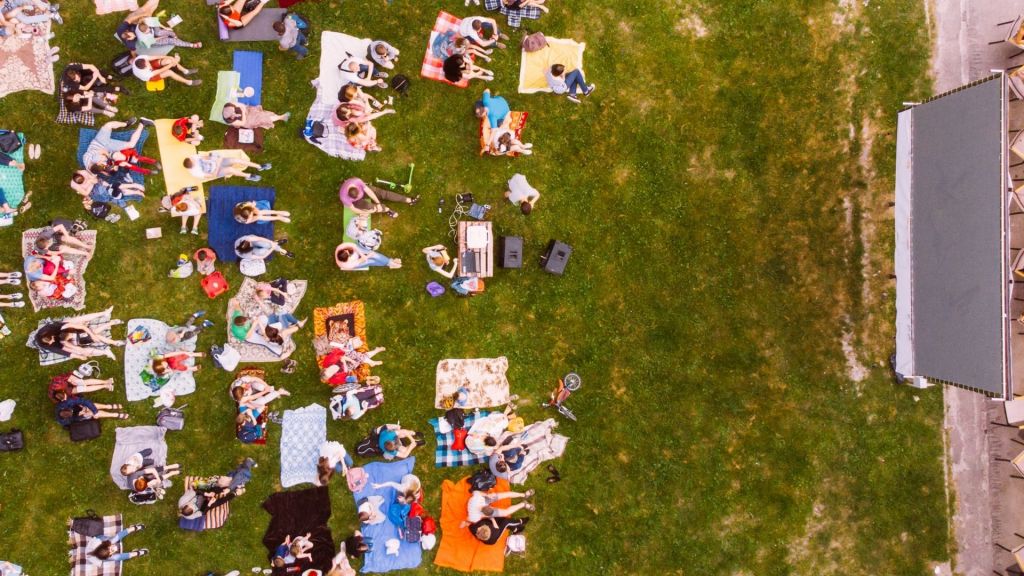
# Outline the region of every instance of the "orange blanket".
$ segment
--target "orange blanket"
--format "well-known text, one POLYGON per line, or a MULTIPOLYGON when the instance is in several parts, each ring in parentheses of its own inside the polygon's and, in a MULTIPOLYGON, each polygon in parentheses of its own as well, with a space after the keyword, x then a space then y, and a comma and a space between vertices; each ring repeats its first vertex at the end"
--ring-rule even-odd
MULTIPOLYGON (((455 483, 445 479, 442 484, 442 506, 440 524, 442 534, 434 562, 438 566, 449 567, 463 572, 480 571, 503 572, 504 566, 507 531, 494 545, 485 545, 475 538, 467 528, 460 528, 460 523, 467 519, 467 506, 470 495, 468 487, 468 476, 455 483)), ((508 481, 499 478, 496 485, 490 492, 495 493, 510 490, 508 481)), ((502 500, 494 503, 494 507, 507 507, 512 503, 508 500, 502 500)))

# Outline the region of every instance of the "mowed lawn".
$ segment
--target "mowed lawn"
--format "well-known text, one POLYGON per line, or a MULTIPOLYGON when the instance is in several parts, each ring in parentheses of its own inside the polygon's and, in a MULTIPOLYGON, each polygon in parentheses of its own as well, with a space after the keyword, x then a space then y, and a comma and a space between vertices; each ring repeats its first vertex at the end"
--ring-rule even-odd
MULTIPOLYGON (((533 157, 511 160, 477 157, 472 104, 484 86, 462 90, 417 78, 420 59, 439 8, 461 16, 482 12, 457 0, 321 1, 296 6, 317 28, 389 40, 403 52, 398 70, 414 79, 408 98, 396 98, 397 115, 376 121, 384 151, 359 164, 331 159, 295 135, 313 98, 320 39, 313 33, 311 57, 298 63, 271 44, 220 44, 211 13, 199 0, 168 0, 163 7, 186 18, 178 33, 207 44, 201 51, 179 49, 185 65, 202 69, 203 86, 148 93, 134 80, 123 110, 153 118, 209 113, 217 70, 229 69, 234 49, 262 49, 265 53, 264 106, 297 117, 268 133, 263 159, 275 165, 261 184, 276 187, 279 208, 292 210, 294 223, 277 227, 299 257, 270 262, 271 274, 311 281, 299 313, 357 297, 366 303, 370 346, 387 346, 378 373, 386 390, 386 405, 355 423, 329 423, 329 437, 352 447, 371 425, 391 421, 429 432, 435 364, 445 358, 508 356, 512 386, 528 421, 553 415, 539 406, 559 376, 572 369, 582 374, 583 388, 568 402, 580 418, 559 428, 572 439, 558 466, 564 481, 548 486, 539 471, 526 486, 538 489, 526 556, 507 561, 509 574, 925 574, 930 563, 950 557, 942 458, 941 395, 892 385, 882 362, 890 350, 892 313, 883 264, 893 245, 884 203, 892 182, 895 114, 901 102, 927 96, 928 28, 921 2, 550 0, 551 14, 529 25, 552 36, 586 40, 585 70, 598 92, 579 106, 550 95, 517 95, 519 53, 513 48, 495 54, 492 89, 531 114, 525 137, 536 145, 533 157), (418 250, 447 240, 453 194, 469 191, 489 204, 497 233, 526 237, 525 268, 498 272, 481 298, 429 298, 423 286, 433 279, 418 250), (337 185, 347 177, 400 179, 414 160, 420 205, 374 223, 386 233, 382 252, 405 259, 402 270, 343 274, 331 262, 343 228, 337 185), (524 218, 500 197, 507 178, 521 171, 543 194, 534 214, 524 218), (536 266, 540 250, 553 237, 576 248, 565 277, 548 276, 536 266), (842 345, 844 333, 867 378, 853 383, 842 345)), ((152 551, 124 568, 132 575, 188 575, 265 565, 263 497, 278 489, 280 427, 274 425, 267 446, 244 447, 234 439, 228 375, 207 363, 188 402, 186 430, 168 433, 170 459, 195 474, 223 473, 246 455, 261 463, 224 529, 196 534, 178 530, 174 510, 180 484, 157 506, 133 507, 107 477, 115 426, 106 421, 102 439, 74 446, 54 420, 45 389, 49 378, 74 364, 41 368, 23 340, 39 319, 62 312, 2 311, 15 333, 0 342, 0 397, 19 400, 12 424, 26 431, 26 451, 0 455, 0 557, 22 564, 34 576, 66 573, 64 520, 89 508, 148 525, 128 542, 152 551)), ((202 308, 219 324, 199 342, 203 349, 222 341, 227 296, 209 302, 195 279, 167 279, 176 256, 202 246, 204 237, 177 236, 177 224, 156 211, 164 181, 157 177, 136 222, 98 223, 99 249, 88 270, 88 312, 112 306, 117 318, 153 317, 172 323, 202 308), (165 238, 145 241, 143 229, 160 225, 165 238)), ((25 173, 36 207, 0 233, 0 270, 20 269, 19 234, 56 216, 82 216, 80 204, 68 187, 78 129, 54 124, 55 97, 20 92, 0 100, 0 126, 25 131, 44 151, 25 173)), ((67 24, 55 28, 62 60, 105 64, 120 50, 111 36, 120 15, 95 16, 90 2, 66 0, 62 9, 67 24)), ((298 371, 288 376, 269 365, 269 382, 294 391, 277 409, 327 401, 328 389, 318 382, 309 330, 298 334, 298 371)), ((469 470, 432 468, 433 440, 415 454, 431 514, 440 513, 440 484, 469 470)), ((331 526, 338 541, 357 527, 350 492, 335 482, 331 526)), ((129 406, 132 425, 152 424, 156 410, 143 401, 129 406)), ((102 372, 123 381, 121 365, 101 359, 102 372)), ((221 125, 208 125, 208 149, 221 144, 221 125)), ((419 572, 443 574, 428 551, 419 572)), ((123 388, 95 399, 125 402, 123 388)), ((242 282, 238 271, 221 266, 234 286, 242 282)))

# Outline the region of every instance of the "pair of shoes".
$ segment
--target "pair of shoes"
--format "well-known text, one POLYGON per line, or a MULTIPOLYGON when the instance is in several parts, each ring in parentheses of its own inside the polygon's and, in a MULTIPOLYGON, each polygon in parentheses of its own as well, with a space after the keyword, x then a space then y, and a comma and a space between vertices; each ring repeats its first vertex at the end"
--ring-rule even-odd
POLYGON ((286 236, 285 238, 278 239, 277 241, 278 245, 282 246, 287 244, 289 240, 286 236))
POLYGON ((212 327, 214 324, 212 321, 208 320, 203 320, 202 324, 201 322, 201 327, 205 329, 212 327))
POLYGON ((272 164, 268 162, 261 165, 260 164, 259 170, 263 171, 268 170, 272 168, 272 164))
POLYGON ((188 230, 187 227, 182 226, 179 232, 179 234, 186 234, 188 230))
POLYGON ((261 176, 257 174, 251 174, 246 177, 246 181, 257 182, 261 180, 261 176))
POLYGON ((201 317, 205 316, 206 312, 205 310, 198 310, 191 315, 192 317, 197 319, 201 317))
POLYGON ((547 483, 558 483, 561 479, 559 471, 552 465, 548 464, 547 467, 548 472, 551 474, 546 480, 547 483))
POLYGON ((574 103, 578 104, 582 103, 578 96, 574 95, 568 95, 567 98, 570 101, 574 103))
POLYGON ((287 251, 283 254, 288 258, 293 259, 296 257, 294 253, 289 251, 287 251))
MULTIPOLYGON (((148 118, 144 117, 140 117, 139 116, 138 121, 147 126, 155 126, 155 122, 152 120, 148 118)), ((157 166, 159 169, 161 166, 159 162, 158 161, 157 166)))

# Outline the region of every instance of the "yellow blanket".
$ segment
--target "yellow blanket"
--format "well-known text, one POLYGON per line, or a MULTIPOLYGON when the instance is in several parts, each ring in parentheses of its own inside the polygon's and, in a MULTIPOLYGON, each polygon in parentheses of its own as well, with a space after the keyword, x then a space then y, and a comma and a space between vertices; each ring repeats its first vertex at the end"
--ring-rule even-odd
MULTIPOLYGON (((192 175, 182 164, 185 159, 197 153, 195 146, 178 140, 172 134, 173 119, 160 119, 155 121, 155 128, 167 194, 172 194, 186 187, 195 186, 196 190, 192 194, 202 207, 203 212, 206 212, 205 196, 203 190, 203 182, 192 175)), ((221 156, 250 160, 243 150, 219 150, 221 156)))
POLYGON ((565 66, 567 72, 577 69, 582 69, 585 44, 568 39, 560 39, 547 37, 547 45, 544 49, 534 52, 522 52, 522 57, 518 92, 526 94, 541 92, 551 92, 546 79, 545 73, 553 64, 561 64, 565 66))

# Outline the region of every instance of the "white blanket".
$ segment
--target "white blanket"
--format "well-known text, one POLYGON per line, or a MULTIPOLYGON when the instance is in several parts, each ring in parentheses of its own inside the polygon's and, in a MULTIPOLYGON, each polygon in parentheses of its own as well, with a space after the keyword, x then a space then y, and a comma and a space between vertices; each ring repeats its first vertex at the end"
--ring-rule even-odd
POLYGON ((280 448, 281 458, 281 486, 286 488, 303 483, 315 483, 317 476, 317 466, 320 446, 326 441, 327 411, 322 405, 312 404, 297 410, 286 410, 283 417, 280 448))
POLYGON ((371 39, 360 39, 343 33, 324 31, 321 36, 321 50, 319 84, 325 103, 338 104, 337 95, 343 85, 341 75, 337 67, 349 54, 365 59, 371 39))
POLYGON ((196 348, 196 340, 192 339, 186 342, 179 342, 172 345, 166 342, 166 335, 170 328, 166 323, 152 319, 132 319, 127 322, 125 353, 125 378, 127 401, 136 401, 160 395, 163 389, 177 396, 193 393, 197 386, 192 373, 172 371, 168 382, 161 389, 153 390, 145 384, 142 375, 143 371, 151 371, 152 355, 180 351, 193 352, 196 348), (135 332, 148 334, 150 339, 133 344, 130 337, 135 332))

